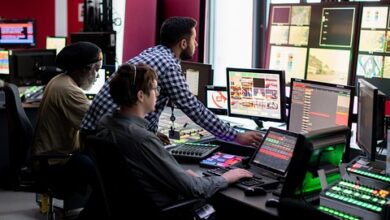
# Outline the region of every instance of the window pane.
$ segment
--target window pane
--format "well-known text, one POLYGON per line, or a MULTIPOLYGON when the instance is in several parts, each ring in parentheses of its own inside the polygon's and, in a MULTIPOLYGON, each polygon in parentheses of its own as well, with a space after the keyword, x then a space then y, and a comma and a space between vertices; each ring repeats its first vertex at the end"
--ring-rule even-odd
POLYGON ((210 8, 211 17, 213 18, 209 33, 210 35, 210 42, 209 61, 212 65, 214 70, 214 85, 226 86, 226 67, 237 67, 250 68, 252 65, 252 34, 253 0, 214 0, 210 8))

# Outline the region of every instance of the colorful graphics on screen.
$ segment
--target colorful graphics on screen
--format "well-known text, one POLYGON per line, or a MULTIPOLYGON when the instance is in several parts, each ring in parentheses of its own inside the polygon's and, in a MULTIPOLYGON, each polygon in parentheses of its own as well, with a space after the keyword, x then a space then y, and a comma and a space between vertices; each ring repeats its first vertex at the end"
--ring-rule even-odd
POLYGON ((235 72, 233 71, 229 73, 230 100, 231 114, 236 114, 271 118, 277 119, 281 118, 280 107, 279 105, 280 101, 280 84, 279 75, 275 74, 258 73, 240 72, 235 72))
POLYGON ((382 77, 383 56, 367 55, 359 54, 358 58, 357 71, 357 75, 359 76, 363 76, 367 78, 376 77, 382 77))
POLYGON ((297 78, 304 79, 305 74, 306 56, 307 48, 295 47, 271 46, 270 62, 269 69, 284 70, 286 75, 285 80, 286 78, 286 84, 290 82, 291 78, 297 78))
POLYGON ((9 64, 8 51, 6 50, 0 50, 0 74, 9 74, 9 64))

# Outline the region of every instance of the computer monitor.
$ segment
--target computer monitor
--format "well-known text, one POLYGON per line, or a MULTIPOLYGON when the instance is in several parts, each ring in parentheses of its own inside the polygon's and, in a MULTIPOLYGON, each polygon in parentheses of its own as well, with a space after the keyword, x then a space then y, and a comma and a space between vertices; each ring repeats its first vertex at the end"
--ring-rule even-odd
POLYGON ((205 105, 206 105, 205 99, 204 97, 205 91, 205 87, 212 84, 213 74, 212 68, 210 64, 199 63, 186 61, 181 61, 181 65, 182 71, 184 74, 190 90, 198 99, 200 101, 205 105))
POLYGON ((350 128, 346 126, 333 126, 326 128, 320 129, 303 134, 304 138, 303 143, 293 155, 291 159, 290 168, 285 179, 281 194, 281 198, 286 198, 317 197, 321 190, 319 170, 324 170, 326 180, 329 185, 340 179, 339 167, 343 160, 344 154, 346 154, 351 133, 350 128))
POLYGON ((270 127, 267 132, 255 154, 252 157, 250 163, 251 166, 259 167, 268 171, 269 171, 276 176, 284 178, 286 176, 289 169, 291 160, 293 156, 300 149, 298 149, 303 143, 303 136, 299 134, 287 131, 272 127, 270 127))
POLYGON ((341 85, 317 82, 293 78, 291 82, 290 97, 290 107, 287 128, 290 131, 301 133, 309 132, 318 129, 330 127, 337 125, 343 125, 351 127, 354 95, 354 87, 350 86, 341 85))
POLYGON ((93 85, 89 90, 85 91, 84 92, 89 100, 93 100, 93 99, 103 86, 105 82, 112 74, 115 70, 115 66, 111 65, 103 65, 101 69, 100 69, 98 73, 98 78, 97 76, 96 80, 93 85))
POLYGON ((36 37, 35 20, 29 19, 10 19, 0 20, 0 47, 11 47, 20 46, 31 47, 36 45, 36 37))
POLYGON ((283 122, 286 120, 285 83, 284 71, 280 70, 258 69, 227 68, 228 108, 228 116, 249 118, 254 120, 260 129, 262 128, 262 120, 270 121, 283 122))
POLYGON ((365 153, 369 160, 374 161, 376 156, 377 141, 384 138, 384 124, 385 116, 384 107, 386 99, 384 95, 373 85, 367 81, 363 79, 359 79, 358 86, 358 108, 357 127, 357 131, 356 140, 357 144, 365 153))
POLYGON ((55 67, 56 65, 55 61, 56 57, 56 50, 36 49, 21 49, 19 50, 10 50, 9 55, 10 65, 11 81, 20 86, 37 85, 42 85, 41 74, 45 66, 55 67))
POLYGON ((84 32, 70 33, 70 42, 73 43, 83 41, 85 41, 93 43, 100 47, 102 51, 103 55, 103 65, 115 65, 116 63, 116 32, 110 31, 106 32, 84 32))
POLYGON ((0 49, 0 75, 4 75, 4 74, 8 75, 9 73, 9 59, 8 50, 0 49))
POLYGON ((66 37, 54 36, 47 36, 46 39, 46 49, 54 49, 57 51, 57 55, 66 45, 67 38, 66 37))
POLYGON ((206 107, 213 112, 220 115, 227 115, 227 91, 226 87, 222 87, 209 85, 207 86, 206 87, 206 98, 205 96, 206 107))

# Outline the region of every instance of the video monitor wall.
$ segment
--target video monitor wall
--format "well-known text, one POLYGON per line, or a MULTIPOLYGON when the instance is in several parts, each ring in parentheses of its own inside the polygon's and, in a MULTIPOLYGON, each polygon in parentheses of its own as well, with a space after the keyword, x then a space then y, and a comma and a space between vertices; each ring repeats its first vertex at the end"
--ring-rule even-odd
POLYGON ((367 3, 362 6, 362 10, 359 34, 360 34, 358 48, 358 53, 356 65, 356 75, 368 78, 374 77, 385 78, 390 78, 390 29, 389 8, 388 4, 374 3, 367 3))
POLYGON ((307 79, 316 81, 340 84, 346 85, 351 83, 351 72, 353 72, 352 64, 353 46, 356 40, 355 32, 357 21, 358 7, 358 3, 324 3, 320 4, 303 4, 295 5, 279 4, 271 5, 270 13, 268 37, 267 52, 265 58, 265 66, 270 69, 284 70, 286 73, 286 83, 290 83, 291 78, 307 79))

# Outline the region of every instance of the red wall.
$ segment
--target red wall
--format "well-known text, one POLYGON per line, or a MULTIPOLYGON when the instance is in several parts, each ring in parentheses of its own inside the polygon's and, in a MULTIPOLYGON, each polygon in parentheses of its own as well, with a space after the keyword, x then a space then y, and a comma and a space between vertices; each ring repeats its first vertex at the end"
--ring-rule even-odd
POLYGON ((70 33, 83 31, 83 22, 80 22, 79 19, 79 4, 84 3, 84 0, 68 0, 68 34, 70 37, 70 33))
POLYGON ((0 17, 7 19, 12 19, 35 18, 37 26, 36 28, 37 36, 37 48, 45 48, 46 40, 46 36, 52 35, 51 36, 55 35, 55 1, 53 0, 25 1, 27 0, 12 0, 6 2, 8 3, 1 4, 0 11, 0 17))
POLYGON ((137 55, 142 51, 147 48, 155 45, 156 26, 157 6, 157 1, 153 0, 133 0, 129 1, 126 1, 125 17, 124 26, 123 59, 124 62, 137 55))
MULTIPOLYGON (((199 38, 205 36, 200 36, 199 32, 200 12, 200 0, 164 0, 163 7, 162 5, 163 9, 162 15, 163 13, 163 19, 174 16, 180 16, 191 17, 197 20, 198 24, 196 29, 197 31, 197 40, 199 43, 199 38)), ((193 60, 194 61, 198 61, 199 54, 198 56, 199 49, 198 51, 197 49, 194 55, 193 60)))

